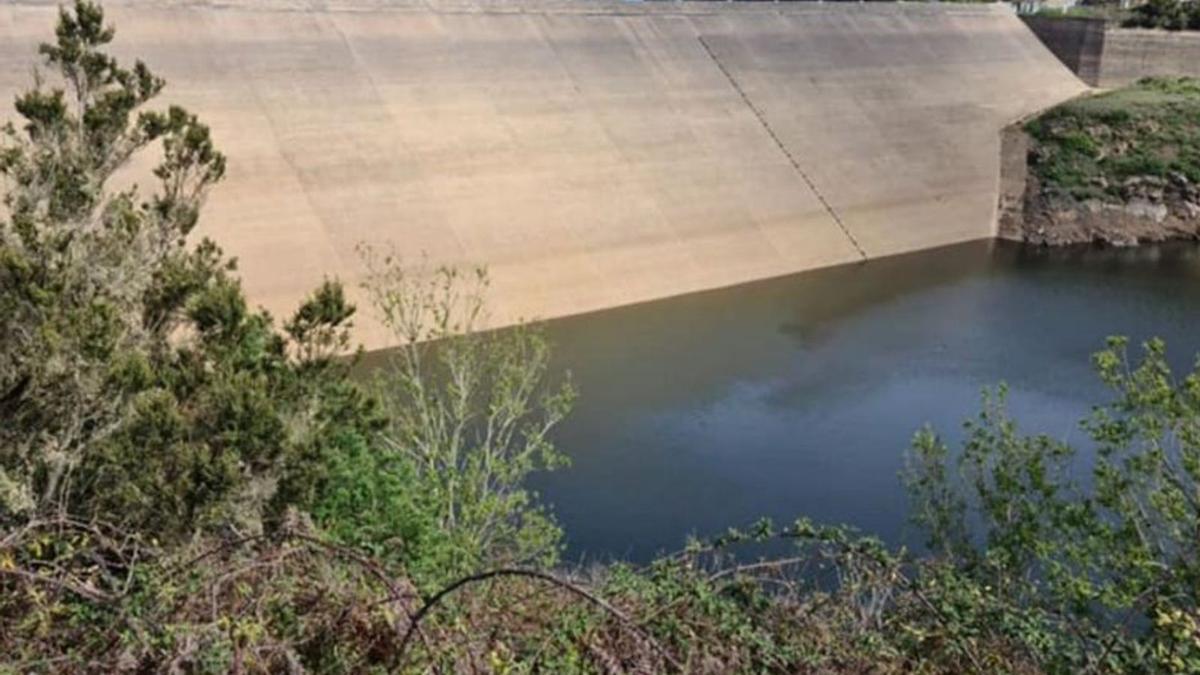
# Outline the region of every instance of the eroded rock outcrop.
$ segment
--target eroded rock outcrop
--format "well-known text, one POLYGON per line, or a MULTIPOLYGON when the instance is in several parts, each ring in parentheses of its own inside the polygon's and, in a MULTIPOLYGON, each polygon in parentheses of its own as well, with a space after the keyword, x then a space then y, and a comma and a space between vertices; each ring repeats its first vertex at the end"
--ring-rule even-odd
POLYGON ((1079 200, 1072 197, 1042 193, 1035 177, 1027 185, 1029 197, 1023 203, 1019 218, 1009 218, 1007 227, 1002 229, 1001 236, 1042 245, 1064 245, 1084 243, 1100 243, 1118 246, 1126 246, 1172 239, 1200 239, 1200 187, 1178 173, 1169 181, 1148 177, 1131 179, 1120 187, 1125 196, 1120 202, 1095 199, 1079 200))

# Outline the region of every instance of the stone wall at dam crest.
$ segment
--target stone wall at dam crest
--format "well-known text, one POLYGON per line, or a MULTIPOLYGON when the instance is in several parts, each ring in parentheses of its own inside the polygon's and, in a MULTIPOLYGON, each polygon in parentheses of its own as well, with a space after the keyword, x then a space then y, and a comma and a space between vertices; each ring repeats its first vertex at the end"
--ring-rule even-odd
MULTIPOLYGON (((359 242, 394 243, 403 255, 436 263, 488 265, 493 281, 491 304, 495 323, 566 315, 989 236, 995 231, 1000 130, 1011 122, 1086 89, 1005 6, 757 3, 471 2, 161 2, 106 2, 117 31, 114 53, 143 59, 170 82, 161 99, 186 105, 208 122, 229 161, 228 177, 212 194, 199 229, 238 258, 250 297, 281 316, 327 274, 354 285, 362 274, 355 248, 359 242)), ((38 42, 51 38, 57 10, 52 2, 17 2, 0 6, 0 99, 7 101, 30 83, 38 42)), ((375 348, 387 341, 369 322, 362 322, 360 339, 375 348)))

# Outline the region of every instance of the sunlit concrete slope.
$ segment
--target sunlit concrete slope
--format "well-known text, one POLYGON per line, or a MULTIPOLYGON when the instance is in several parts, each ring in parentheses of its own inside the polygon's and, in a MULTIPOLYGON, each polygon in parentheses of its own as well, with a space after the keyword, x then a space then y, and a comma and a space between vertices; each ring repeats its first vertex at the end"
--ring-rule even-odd
MULTIPOLYGON (((1004 6, 556 2, 213 1, 113 2, 106 3, 118 29, 115 52, 144 59, 171 83, 163 99, 187 105, 209 122, 230 160, 228 179, 213 194, 200 228, 241 259, 246 285, 253 298, 280 315, 326 274, 355 282, 360 269, 354 246, 361 241, 392 243, 413 259, 425 254, 433 262, 486 264, 492 272, 495 321, 564 315, 992 235, 997 194, 998 132, 1007 122, 1078 93, 1084 88, 1004 6)), ((0 99, 28 83, 36 43, 51 36, 55 9, 51 3, 19 2, 0 6, 0 99)), ((361 336, 375 347, 383 340, 368 328, 361 336)))

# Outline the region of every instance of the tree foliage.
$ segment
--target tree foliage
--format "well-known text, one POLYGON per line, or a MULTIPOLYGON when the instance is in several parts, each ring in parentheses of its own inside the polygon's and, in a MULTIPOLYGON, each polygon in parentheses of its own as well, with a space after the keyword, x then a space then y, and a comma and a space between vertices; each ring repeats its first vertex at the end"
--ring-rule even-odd
POLYGON ((399 346, 371 384, 355 378, 349 330, 355 312, 336 280, 323 282, 278 329, 271 316, 248 305, 231 260, 194 232, 205 196, 226 170, 207 127, 185 109, 146 110, 165 85, 140 62, 126 70, 102 50, 115 37, 98 6, 84 0, 61 12, 55 42, 40 49, 50 73, 16 101, 23 124, 4 127, 0 166, 6 189, 0 231, 0 672, 255 672, 1119 673, 1200 672, 1200 367, 1178 380, 1166 365, 1164 345, 1151 341, 1135 363, 1116 339, 1094 361, 1115 397, 1083 422, 1093 445, 1082 451, 1053 438, 1023 435, 1005 410, 1005 389, 990 392, 961 449, 950 449, 929 429, 916 435, 905 474, 916 522, 929 534, 927 552, 893 551, 876 539, 801 519, 781 527, 765 521, 691 544, 642 568, 619 562, 580 570, 557 562, 561 531, 524 482, 531 473, 564 463, 550 433, 575 399, 571 386, 549 377, 549 345, 534 327, 485 331, 484 274, 405 268, 391 255, 365 249, 367 295, 399 346), (130 159, 151 150, 162 154, 148 196, 131 186, 130 159))
POLYGON ((1200 30, 1200 4, 1190 0, 1149 0, 1133 8, 1131 16, 1124 22, 1125 27, 1158 28, 1174 31, 1187 30, 1200 30))
POLYGON ((553 387, 546 380, 550 347, 537 329, 527 325, 501 331, 480 330, 485 316, 486 271, 474 270, 466 279, 460 270, 444 268, 430 271, 404 268, 390 255, 366 247, 363 252, 369 272, 366 284, 373 304, 396 345, 378 372, 375 389, 383 402, 388 421, 382 437, 386 454, 395 454, 397 465, 411 467, 429 505, 437 528, 449 540, 442 556, 430 561, 443 577, 476 571, 482 563, 555 563, 561 533, 523 484, 530 472, 562 466, 566 458, 551 443, 550 431, 567 415, 575 395, 568 381, 553 387))
POLYGON ((335 377, 323 376, 346 369, 333 355, 346 346, 346 328, 354 311, 335 282, 316 290, 280 334, 268 314, 248 306, 230 262, 210 240, 187 244, 209 189, 225 175, 225 157, 215 149, 208 127, 183 108, 145 109, 165 84, 140 62, 127 69, 103 51, 114 35, 98 5, 82 1, 61 11, 55 40, 39 49, 54 78, 38 77, 35 87, 16 99, 23 126, 6 125, 0 155, 7 219, 0 222, 0 424, 0 514, 83 515, 162 536, 184 536, 200 525, 222 522, 257 528, 277 497, 301 498, 318 477, 303 467, 307 458, 325 453, 338 434, 371 432, 370 401, 335 377), (116 190, 111 185, 133 177, 125 170, 135 153, 159 150, 152 193, 144 197, 135 185, 116 190))
POLYGON ((1200 367, 1177 381, 1167 364, 1164 345, 1156 339, 1145 344, 1141 361, 1130 360, 1125 339, 1115 338, 1094 359, 1099 376, 1114 392, 1114 401, 1098 407, 1082 424, 1094 445, 1094 458, 1059 440, 1042 435, 1024 436, 1004 410, 1004 388, 985 397, 984 412, 967 426, 968 439, 954 461, 959 471, 949 471, 950 453, 930 430, 917 435, 908 476, 917 504, 916 516, 930 535, 930 546, 958 569, 1010 601, 1014 611, 1042 617, 1036 634, 1021 637, 1040 651, 1038 660, 1055 673, 1076 669, 1191 673, 1200 668, 1200 375, 1200 367))

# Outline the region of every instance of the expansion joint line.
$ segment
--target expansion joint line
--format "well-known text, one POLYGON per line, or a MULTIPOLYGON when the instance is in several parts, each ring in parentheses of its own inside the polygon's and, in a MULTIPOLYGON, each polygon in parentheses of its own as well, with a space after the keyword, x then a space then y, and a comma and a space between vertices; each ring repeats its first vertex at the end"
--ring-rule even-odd
POLYGON ((703 36, 698 36, 699 41, 712 61, 728 81, 777 147, 818 200, 846 237, 863 261, 869 257, 839 215, 772 128, 763 114, 754 104, 730 72, 717 57, 703 36))

